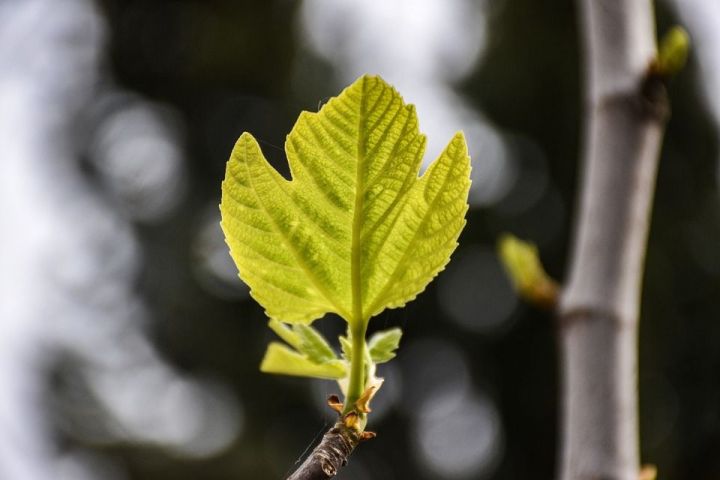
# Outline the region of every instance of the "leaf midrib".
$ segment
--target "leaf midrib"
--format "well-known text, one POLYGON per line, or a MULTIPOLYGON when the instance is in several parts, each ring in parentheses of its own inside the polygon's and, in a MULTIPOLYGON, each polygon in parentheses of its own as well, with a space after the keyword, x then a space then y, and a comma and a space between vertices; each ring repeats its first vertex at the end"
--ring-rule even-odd
POLYGON ((366 86, 368 79, 364 77, 361 85, 359 113, 358 118, 358 130, 355 193, 355 198, 353 216, 351 251, 352 319, 347 319, 349 323, 361 324, 365 321, 362 310, 361 259, 361 243, 362 213, 365 187, 363 179, 362 170, 365 160, 366 147, 364 122, 366 113, 366 86))

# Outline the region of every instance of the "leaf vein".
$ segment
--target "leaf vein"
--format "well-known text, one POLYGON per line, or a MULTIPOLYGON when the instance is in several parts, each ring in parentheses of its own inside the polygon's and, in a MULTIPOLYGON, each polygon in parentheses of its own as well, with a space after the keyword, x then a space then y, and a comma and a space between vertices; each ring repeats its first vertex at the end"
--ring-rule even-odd
POLYGON ((428 206, 424 216, 411 238, 403 255, 396 265, 393 272, 380 290, 378 295, 371 304, 370 312, 374 311, 378 307, 378 303, 382 298, 383 292, 387 291, 394 282, 397 281, 397 276, 401 266, 403 266, 406 260, 413 252, 413 248, 411 248, 417 239, 420 231, 430 217, 429 213, 432 212, 436 202, 441 197, 441 193, 447 185, 451 177, 450 172, 446 172, 440 189, 428 206))
MULTIPOLYGON (((282 231, 277 224, 273 216, 267 210, 259 197, 257 197, 262 209, 271 220, 277 229, 280 236, 288 248, 293 254, 297 261, 299 266, 303 271, 308 279, 316 289, 333 307, 340 314, 345 311, 329 294, 316 277, 292 243, 284 236, 282 231)), ((249 167, 246 162, 242 162, 245 166, 252 189, 256 196, 258 195, 254 187, 252 176, 249 172, 249 167)), ((272 173, 270 176, 276 184, 280 185, 275 177, 272 173)), ((283 187, 278 189, 284 193, 287 198, 289 196, 283 187)), ((247 151, 248 147, 246 143, 245 148, 245 154, 248 155, 247 151)), ((264 168, 268 168, 267 162, 265 162, 264 168)))

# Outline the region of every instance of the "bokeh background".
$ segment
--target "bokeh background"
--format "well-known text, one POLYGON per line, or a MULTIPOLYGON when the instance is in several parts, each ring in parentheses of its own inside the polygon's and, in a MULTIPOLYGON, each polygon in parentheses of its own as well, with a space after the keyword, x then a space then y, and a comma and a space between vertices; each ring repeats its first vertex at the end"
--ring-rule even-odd
MULTIPOLYGON (((473 183, 467 227, 451 264, 420 298, 402 310, 386 311, 371 322, 371 330, 399 325, 406 332, 397 358, 380 371, 387 378, 370 420, 379 438, 362 445, 338 479, 551 479, 555 469, 558 409, 555 335, 551 317, 517 301, 501 269, 493 245, 505 230, 537 243, 550 273, 563 279, 577 186, 582 78, 575 6, 571 0, 256 0, 0 0, 0 480, 220 480, 281 478, 334 420, 324 398, 337 390, 333 383, 262 375, 257 367, 271 335, 261 310, 238 279, 220 231, 218 205, 225 162, 239 133, 251 130, 274 165, 287 172, 282 142, 301 110, 314 111, 362 73, 380 74, 417 106, 421 128, 429 137, 428 160, 434 158, 455 130, 465 130, 473 159, 473 183)), ((645 278, 640 355, 642 459, 659 467, 660 479, 720 479, 720 199, 718 195, 718 136, 720 117, 720 4, 715 0, 667 0, 656 3, 659 32, 678 21, 688 29, 694 43, 688 67, 669 85, 673 108, 660 167, 645 278)), ((329 336, 343 331, 337 317, 316 323, 329 336)))

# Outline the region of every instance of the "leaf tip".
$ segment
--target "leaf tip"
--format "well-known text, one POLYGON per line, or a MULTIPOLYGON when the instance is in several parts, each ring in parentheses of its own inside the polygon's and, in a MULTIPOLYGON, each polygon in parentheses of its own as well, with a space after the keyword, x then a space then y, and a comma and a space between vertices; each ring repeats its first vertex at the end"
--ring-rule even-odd
POLYGON ((255 140, 253 136, 250 132, 246 131, 243 131, 238 139, 238 143, 243 142, 248 142, 253 141, 255 140))
MULTIPOLYGON (((246 131, 243 131, 236 142, 235 146, 234 151, 240 147, 247 147, 252 146, 257 143, 256 140, 252 134, 246 131)), ((235 155, 231 154, 230 162, 235 158, 235 155)))

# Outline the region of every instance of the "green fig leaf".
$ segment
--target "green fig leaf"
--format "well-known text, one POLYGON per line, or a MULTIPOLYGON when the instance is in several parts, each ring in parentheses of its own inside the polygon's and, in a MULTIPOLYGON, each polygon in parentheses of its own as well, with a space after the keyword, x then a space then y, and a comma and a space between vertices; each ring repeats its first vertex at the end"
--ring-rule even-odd
POLYGON ((395 351, 398 347, 402 334, 401 328, 392 328, 392 329, 381 331, 374 334, 370 339, 368 343, 368 347, 371 359, 377 364, 388 362, 396 356, 395 351))
POLYGON ((336 359, 336 354, 321 334, 311 327, 303 324, 298 324, 294 326, 294 331, 300 340, 300 344, 296 347, 298 351, 306 356, 310 360, 315 363, 325 363, 336 359))
POLYGON ((337 359, 322 363, 317 363, 313 362, 305 356, 278 342, 273 342, 268 345, 266 353, 261 363, 260 370, 266 373, 308 377, 328 379, 341 379, 346 377, 348 368, 345 362, 337 359))
POLYGON ((256 140, 248 133, 243 133, 232 151, 222 188, 221 223, 232 256, 253 297, 265 308, 268 317, 291 323, 309 323, 329 312, 337 313, 351 325, 362 324, 385 309, 400 307, 415 298, 448 262, 464 224, 469 186, 470 163, 463 133, 457 133, 442 153, 419 178, 426 137, 420 133, 414 106, 405 104, 396 90, 378 77, 363 76, 315 113, 303 112, 288 137, 285 146, 292 179, 287 181, 265 159, 256 140))

